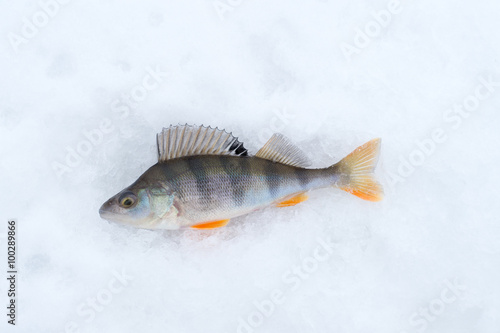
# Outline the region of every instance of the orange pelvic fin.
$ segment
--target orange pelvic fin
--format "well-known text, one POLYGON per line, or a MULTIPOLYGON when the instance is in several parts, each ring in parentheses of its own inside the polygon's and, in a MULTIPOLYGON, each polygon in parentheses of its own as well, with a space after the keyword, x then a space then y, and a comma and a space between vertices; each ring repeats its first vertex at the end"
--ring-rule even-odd
POLYGON ((222 227, 226 225, 227 225, 230 220, 231 219, 225 219, 227 220, 214 221, 203 223, 192 226, 191 227, 191 228, 196 229, 212 229, 222 227))
POLYGON ((277 204, 276 206, 279 207, 286 207, 293 206, 297 204, 307 200, 309 196, 304 193, 301 193, 291 198, 277 204))

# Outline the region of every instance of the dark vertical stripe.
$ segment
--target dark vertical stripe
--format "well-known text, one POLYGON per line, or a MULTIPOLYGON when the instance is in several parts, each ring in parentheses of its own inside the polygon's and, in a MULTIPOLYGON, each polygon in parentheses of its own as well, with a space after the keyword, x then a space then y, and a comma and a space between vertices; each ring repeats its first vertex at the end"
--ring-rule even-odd
POLYGON ((204 165, 201 159, 197 158, 188 158, 185 160, 189 169, 194 176, 197 190, 202 199, 201 201, 205 203, 205 207, 209 208, 209 203, 211 203, 213 199, 212 194, 207 185, 208 184, 207 173, 204 165))
POLYGON ((295 168, 294 172, 295 172, 296 177, 299 182, 300 187, 305 190, 306 189, 307 189, 309 182, 309 170, 300 168, 295 168))
POLYGON ((237 193, 237 199, 243 206, 247 200, 246 197, 248 193, 247 192, 248 186, 253 185, 252 180, 253 179, 251 171, 251 162, 252 158, 248 156, 243 156, 238 159, 240 168, 240 178, 239 176, 240 184, 240 189, 237 193))
POLYGON ((161 170, 161 174, 154 177, 160 179, 164 179, 167 183, 173 186, 175 191, 179 191, 178 185, 180 180, 179 175, 183 173, 187 169, 187 164, 182 160, 177 160, 172 162, 166 163, 161 163, 157 164, 161 170))
POLYGON ((267 160, 264 166, 264 173, 268 188, 269 194, 270 192, 271 197, 276 198, 278 194, 279 187, 281 182, 280 177, 278 173, 278 164, 267 160))
POLYGON ((184 159, 177 159, 173 161, 165 164, 166 169, 170 169, 170 173, 174 175, 170 181, 174 184, 181 196, 188 195, 186 192, 188 188, 183 183, 183 181, 189 181, 185 179, 185 176, 181 178, 181 175, 185 175, 187 170, 189 172, 188 177, 194 177, 190 169, 186 160, 184 159))
POLYGON ((178 163, 169 163, 171 164, 163 163, 159 163, 158 165, 161 170, 162 175, 163 175, 166 180, 172 180, 176 178, 177 178, 178 174, 182 172, 178 163))
POLYGON ((246 194, 245 191, 245 179, 250 175, 249 158, 247 157, 224 157, 226 156, 220 158, 221 165, 228 176, 230 181, 232 194, 232 199, 236 207, 237 206, 241 206, 244 204, 246 194))

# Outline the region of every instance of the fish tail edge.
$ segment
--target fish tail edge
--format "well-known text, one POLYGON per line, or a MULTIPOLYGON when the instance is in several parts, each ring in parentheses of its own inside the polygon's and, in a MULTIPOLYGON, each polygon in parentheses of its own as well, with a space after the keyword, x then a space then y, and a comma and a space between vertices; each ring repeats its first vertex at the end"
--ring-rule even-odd
POLYGON ((336 173, 341 175, 341 180, 337 187, 362 199, 375 202, 383 200, 383 187, 375 178, 373 173, 377 163, 380 152, 381 144, 381 139, 377 138, 372 140, 357 148, 342 160, 336 164, 330 167, 336 173))

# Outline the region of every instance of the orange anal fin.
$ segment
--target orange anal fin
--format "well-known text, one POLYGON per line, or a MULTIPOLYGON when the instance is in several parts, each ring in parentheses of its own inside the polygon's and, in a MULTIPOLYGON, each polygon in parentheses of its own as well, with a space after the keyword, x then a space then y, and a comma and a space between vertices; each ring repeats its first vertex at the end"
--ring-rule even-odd
POLYGON ((196 229, 212 229, 222 227, 226 225, 227 225, 230 220, 231 219, 225 219, 227 220, 214 221, 203 223, 192 226, 191 227, 191 228, 196 229))
POLYGON ((276 206, 279 207, 286 207, 293 206, 297 204, 307 200, 309 196, 304 193, 302 193, 300 194, 295 196, 291 198, 277 204, 276 206))

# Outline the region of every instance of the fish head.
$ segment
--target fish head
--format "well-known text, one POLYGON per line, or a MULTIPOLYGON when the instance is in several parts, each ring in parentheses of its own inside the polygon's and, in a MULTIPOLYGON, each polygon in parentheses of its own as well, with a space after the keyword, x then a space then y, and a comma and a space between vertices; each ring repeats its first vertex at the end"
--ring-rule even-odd
POLYGON ((150 229, 175 229, 180 228, 177 222, 178 210, 175 204, 175 194, 166 184, 148 184, 141 183, 131 185, 106 201, 100 208, 99 213, 102 218, 111 222, 115 222, 125 224, 139 228, 150 229))

